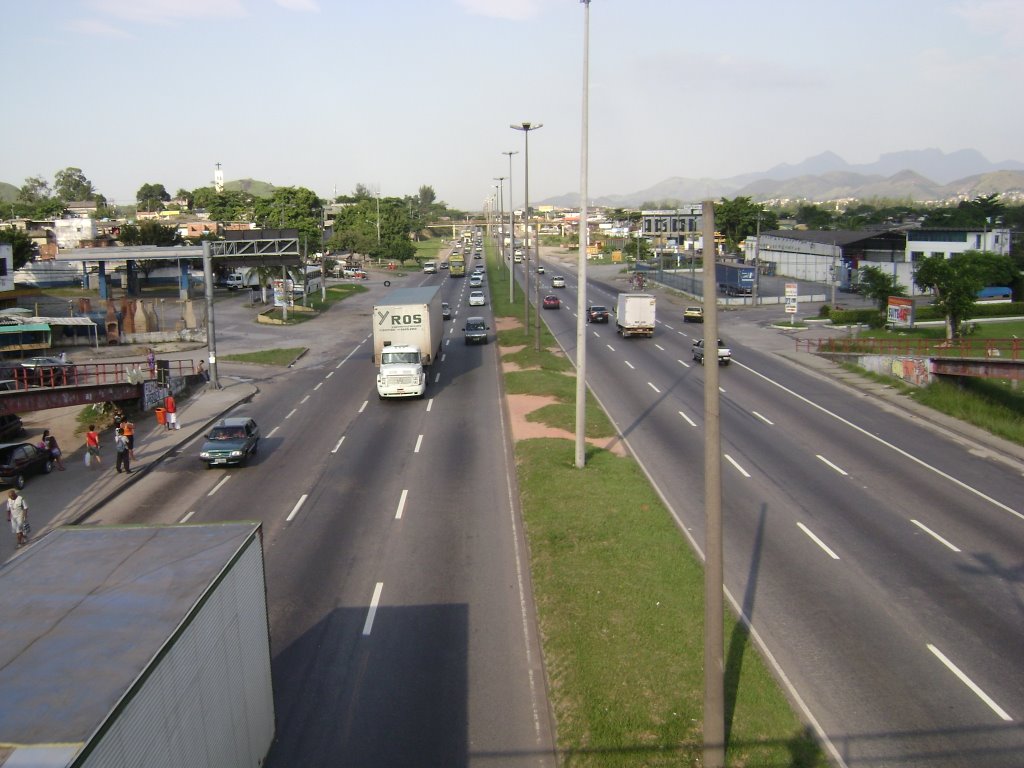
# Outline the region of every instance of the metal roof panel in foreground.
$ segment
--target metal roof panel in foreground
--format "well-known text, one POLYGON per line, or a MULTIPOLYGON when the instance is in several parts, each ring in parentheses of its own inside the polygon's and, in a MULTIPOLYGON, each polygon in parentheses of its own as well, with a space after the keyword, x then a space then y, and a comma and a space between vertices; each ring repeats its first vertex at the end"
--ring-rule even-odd
POLYGON ((62 527, 48 534, 0 566, 0 626, 4 627, 0 650, 0 754, 5 746, 80 745, 89 739, 134 683, 154 660, 258 531, 258 524, 247 522, 159 527, 62 527))

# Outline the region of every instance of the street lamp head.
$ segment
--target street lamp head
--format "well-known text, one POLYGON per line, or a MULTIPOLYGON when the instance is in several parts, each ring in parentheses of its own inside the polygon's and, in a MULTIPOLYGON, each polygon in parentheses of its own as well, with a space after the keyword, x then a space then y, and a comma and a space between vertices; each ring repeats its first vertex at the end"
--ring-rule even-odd
POLYGON ((543 124, 539 123, 535 125, 527 121, 525 121, 518 125, 512 124, 509 126, 514 129, 523 131, 527 132, 531 130, 536 130, 543 127, 543 124))

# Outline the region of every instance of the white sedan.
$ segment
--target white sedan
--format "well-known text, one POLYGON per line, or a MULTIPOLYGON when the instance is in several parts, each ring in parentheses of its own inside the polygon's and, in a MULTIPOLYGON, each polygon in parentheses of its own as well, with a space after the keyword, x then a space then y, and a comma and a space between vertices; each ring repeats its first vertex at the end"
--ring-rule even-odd
POLYGON ((470 291, 468 302, 470 306, 484 306, 486 303, 485 294, 481 291, 470 291))
POLYGON ((564 278, 560 276, 556 276, 552 278, 551 283, 552 288, 565 288, 566 283, 564 278))

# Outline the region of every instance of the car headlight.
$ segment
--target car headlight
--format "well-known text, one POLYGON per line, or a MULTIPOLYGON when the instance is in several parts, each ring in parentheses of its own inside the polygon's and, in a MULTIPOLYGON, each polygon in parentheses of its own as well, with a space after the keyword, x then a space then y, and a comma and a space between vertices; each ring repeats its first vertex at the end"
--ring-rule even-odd
POLYGON ((236 449, 231 451, 230 456, 233 457, 240 457, 243 455, 243 451, 241 450, 236 449))
POLYGON ((201 451, 199 455, 201 459, 206 459, 210 458, 209 452, 204 450, 205 451, 201 451))

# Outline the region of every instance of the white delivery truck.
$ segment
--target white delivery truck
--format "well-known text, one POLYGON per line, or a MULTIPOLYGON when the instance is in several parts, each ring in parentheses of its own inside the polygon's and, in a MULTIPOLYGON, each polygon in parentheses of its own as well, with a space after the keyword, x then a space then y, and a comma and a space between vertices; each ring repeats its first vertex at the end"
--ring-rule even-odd
POLYGON ((443 329, 440 286, 417 287, 393 290, 386 300, 376 305, 373 310, 374 364, 378 366, 377 386, 379 398, 404 397, 423 397, 426 387, 426 374, 424 369, 435 361, 441 344, 443 329))
POLYGON ((226 287, 230 290, 238 290, 244 288, 261 288, 259 273, 256 268, 251 268, 247 267, 236 270, 229 274, 226 280, 226 287))
POLYGON ((629 293, 619 293, 617 302, 616 319, 617 332, 624 337, 631 336, 642 336, 653 337, 655 322, 655 297, 649 294, 629 293))

